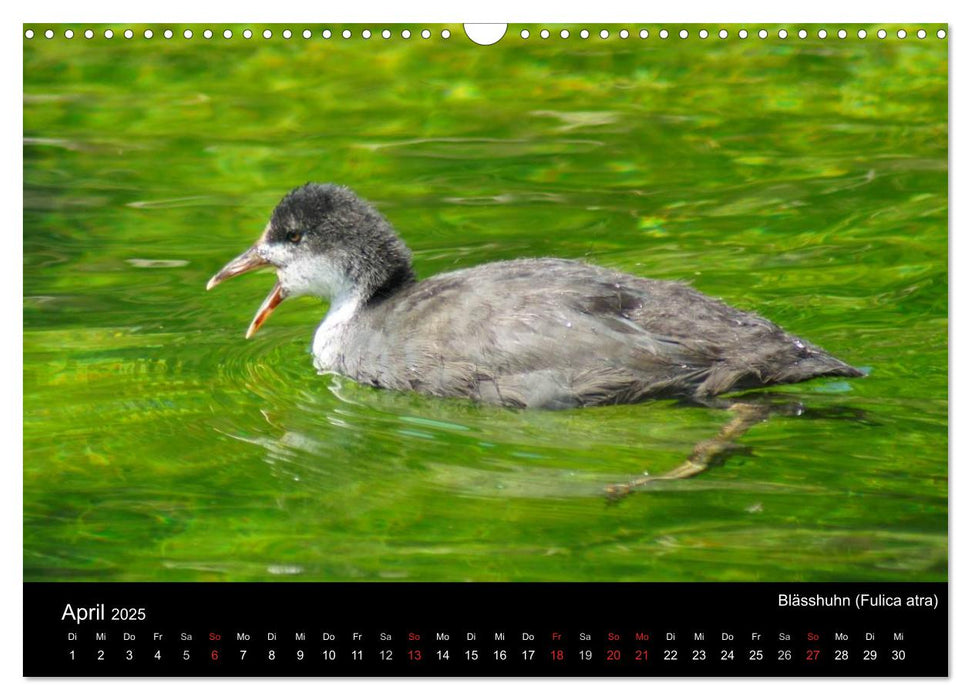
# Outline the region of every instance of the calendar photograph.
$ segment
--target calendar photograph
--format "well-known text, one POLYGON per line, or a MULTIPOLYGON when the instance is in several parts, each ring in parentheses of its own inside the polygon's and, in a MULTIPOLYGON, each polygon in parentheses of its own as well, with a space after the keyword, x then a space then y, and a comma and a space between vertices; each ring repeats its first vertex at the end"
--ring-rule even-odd
POLYGON ((550 583, 947 582, 948 573, 948 38, 945 24, 511 24, 492 34, 453 24, 25 24, 23 35, 23 576, 26 583, 550 583))

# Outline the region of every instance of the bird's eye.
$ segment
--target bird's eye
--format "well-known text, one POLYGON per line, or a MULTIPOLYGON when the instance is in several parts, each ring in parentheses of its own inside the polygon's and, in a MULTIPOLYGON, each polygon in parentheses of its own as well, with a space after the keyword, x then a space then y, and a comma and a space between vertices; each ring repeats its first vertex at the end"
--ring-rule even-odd
POLYGON ((289 242, 294 243, 299 243, 302 238, 302 232, 290 231, 292 232, 287 233, 286 237, 289 242))

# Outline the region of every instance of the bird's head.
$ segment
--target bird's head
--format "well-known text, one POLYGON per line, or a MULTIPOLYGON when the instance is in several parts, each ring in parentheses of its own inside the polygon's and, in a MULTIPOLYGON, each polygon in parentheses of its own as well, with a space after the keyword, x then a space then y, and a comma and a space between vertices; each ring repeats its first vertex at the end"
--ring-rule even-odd
POLYGON ((410 252, 381 214, 348 188, 330 184, 309 183, 288 193, 275 208, 263 233, 252 246, 227 264, 208 281, 207 290, 230 278, 260 267, 271 266, 276 267, 277 281, 255 315, 246 333, 247 339, 253 335, 277 306, 287 297, 313 296, 336 302, 349 300, 366 301, 390 283, 412 281, 410 252))

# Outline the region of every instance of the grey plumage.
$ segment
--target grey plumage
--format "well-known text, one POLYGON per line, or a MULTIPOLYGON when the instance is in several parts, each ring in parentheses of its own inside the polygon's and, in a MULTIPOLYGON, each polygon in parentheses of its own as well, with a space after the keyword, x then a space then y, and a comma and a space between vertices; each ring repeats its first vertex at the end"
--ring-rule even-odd
POLYGON ((654 397, 707 398, 721 393, 830 375, 860 376, 860 372, 810 343, 788 333, 765 319, 736 309, 680 283, 640 278, 570 260, 528 259, 493 263, 444 274, 406 286, 390 297, 365 306, 346 333, 338 371, 364 383, 387 388, 418 391, 439 396, 457 396, 509 406, 555 408, 637 402, 654 397))
POLYGON ((637 402, 651 398, 685 398, 702 401, 722 393, 825 376, 861 376, 860 371, 759 316, 741 311, 681 283, 641 278, 576 261, 544 258, 496 262, 416 281, 408 249, 381 213, 346 188, 310 183, 289 193, 276 208, 262 239, 212 278, 210 288, 224 279, 265 264, 277 266, 279 281, 250 326, 253 333, 283 297, 307 294, 332 298, 332 310, 314 337, 315 363, 320 371, 334 371, 373 386, 467 399, 508 406, 554 408, 637 402))

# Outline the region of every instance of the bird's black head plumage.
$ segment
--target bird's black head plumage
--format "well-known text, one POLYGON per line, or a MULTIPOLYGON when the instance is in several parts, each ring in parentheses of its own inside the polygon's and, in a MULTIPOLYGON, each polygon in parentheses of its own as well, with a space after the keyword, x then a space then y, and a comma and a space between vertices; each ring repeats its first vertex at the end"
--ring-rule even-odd
POLYGON ((377 209, 344 186, 310 182, 291 191, 274 208, 266 234, 266 242, 291 245, 294 253, 325 256, 343 266, 347 275, 359 286, 367 298, 387 296, 388 291, 414 280, 411 264, 411 254, 391 225, 377 209))

